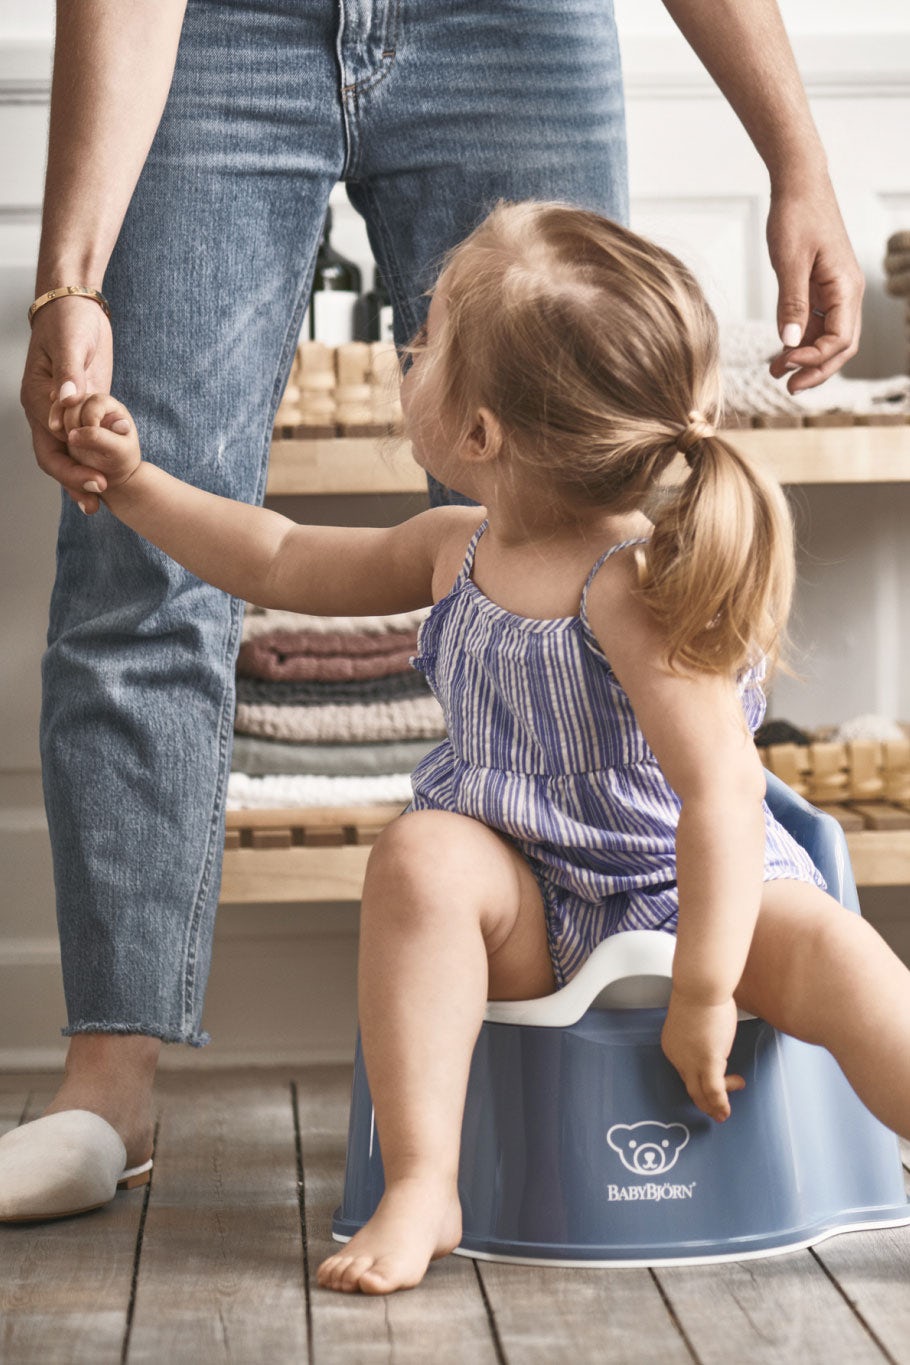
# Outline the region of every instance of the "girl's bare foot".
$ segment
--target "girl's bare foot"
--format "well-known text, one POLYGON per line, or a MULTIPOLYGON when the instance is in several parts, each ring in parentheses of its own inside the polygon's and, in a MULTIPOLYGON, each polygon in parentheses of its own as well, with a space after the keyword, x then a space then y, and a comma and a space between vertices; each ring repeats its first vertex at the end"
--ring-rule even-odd
POLYGON ((447 1182, 416 1177, 401 1180, 388 1187, 374 1215, 343 1249, 324 1261, 319 1267, 317 1279, 321 1287, 347 1292, 359 1291, 370 1294, 383 1294, 417 1285, 422 1279, 431 1260, 444 1256, 454 1249, 461 1237, 461 1211, 456 1189, 447 1182))

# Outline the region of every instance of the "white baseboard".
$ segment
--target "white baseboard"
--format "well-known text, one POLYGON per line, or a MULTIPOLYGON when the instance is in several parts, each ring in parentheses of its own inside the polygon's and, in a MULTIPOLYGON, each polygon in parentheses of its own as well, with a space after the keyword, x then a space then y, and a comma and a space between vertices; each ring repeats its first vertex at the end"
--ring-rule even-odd
MULTIPOLYGON (((159 1064, 159 1071, 189 1070, 195 1067, 203 1067, 207 1070, 225 1070, 241 1067, 267 1068, 286 1067, 290 1074, 304 1066, 319 1065, 353 1064, 354 1038, 347 1048, 323 1049, 283 1049, 268 1051, 262 1049, 226 1048, 219 1049, 215 1045, 201 1049, 178 1046, 163 1048, 159 1064)), ((62 1072, 66 1054, 66 1039, 61 1038, 59 1046, 8 1048, 0 1048, 0 1074, 20 1072, 47 1072, 51 1077, 62 1072)))
MULTIPOLYGON (((216 941, 203 1021, 214 1041, 203 1049, 169 1044, 162 1049, 161 1064, 163 1068, 254 1066, 346 1062, 352 1060, 356 1030, 356 932, 322 932, 301 917, 298 936, 268 933, 268 920, 286 911, 261 910, 264 934, 259 939, 236 933, 243 926, 229 924, 216 941)), ((0 1070, 60 1069, 69 1043, 59 1032, 66 1020, 57 940, 11 938, 0 942, 0 1070)))

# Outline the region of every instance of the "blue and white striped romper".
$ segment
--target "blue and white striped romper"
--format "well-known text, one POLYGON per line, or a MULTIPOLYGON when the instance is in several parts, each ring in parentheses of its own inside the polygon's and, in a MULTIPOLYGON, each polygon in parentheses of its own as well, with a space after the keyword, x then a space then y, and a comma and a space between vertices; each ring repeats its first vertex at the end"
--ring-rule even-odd
MULTIPOLYGON (((478 589, 471 576, 476 545, 489 524, 484 520, 471 539, 462 568, 450 592, 436 603, 421 628, 414 666, 424 673, 446 716, 448 738, 423 758, 412 775, 413 809, 440 809, 468 815, 507 835, 527 858, 542 890, 556 984, 569 981, 600 941, 619 930, 648 928, 675 932, 678 905, 674 840, 681 806, 639 729, 630 704, 586 620, 586 594, 596 573, 612 554, 643 539, 618 543, 597 560, 586 581, 577 617, 526 619, 497 606, 478 589)), ((789 878, 826 885, 807 855, 775 819, 766 804, 765 880, 789 878)), ((764 662, 739 675, 738 687, 750 732, 756 729, 765 713, 764 662)))

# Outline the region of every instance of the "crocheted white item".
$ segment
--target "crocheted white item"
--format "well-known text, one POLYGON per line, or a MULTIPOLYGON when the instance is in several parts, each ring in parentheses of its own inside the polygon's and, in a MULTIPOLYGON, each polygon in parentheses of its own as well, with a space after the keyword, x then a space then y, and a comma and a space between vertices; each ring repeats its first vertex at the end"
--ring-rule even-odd
POLYGON ((786 379, 775 380, 768 371, 769 361, 782 350, 772 324, 753 320, 728 324, 721 329, 720 338, 724 401, 728 408, 747 414, 816 414, 836 411, 870 415, 880 412, 910 413, 910 377, 901 376, 872 380, 846 378, 840 374, 833 375, 821 386, 792 395, 786 390, 786 379))
POLYGON ((831 741, 845 743, 854 741, 867 740, 882 742, 906 739, 906 733, 893 718, 872 713, 866 713, 847 720, 838 726, 829 737, 831 741))
POLYGON ((373 777, 282 776, 250 777, 239 772, 229 775, 227 794, 227 809, 259 809, 301 807, 357 806, 388 803, 406 805, 412 798, 410 776, 405 774, 373 777))
POLYGON ((446 734, 442 707, 433 695, 383 702, 305 706, 240 703, 236 709, 234 729, 239 733, 303 742, 335 742, 354 743, 402 739, 441 738, 446 734))
POLYGON ((752 368, 769 363, 773 356, 781 352, 782 346, 773 324, 764 319, 747 319, 719 324, 719 336, 721 364, 725 367, 740 368, 752 368))
POLYGON ((241 639, 245 642, 272 630, 378 634, 417 630, 429 614, 430 608, 422 608, 411 612, 385 616, 317 616, 263 608, 247 604, 241 639))

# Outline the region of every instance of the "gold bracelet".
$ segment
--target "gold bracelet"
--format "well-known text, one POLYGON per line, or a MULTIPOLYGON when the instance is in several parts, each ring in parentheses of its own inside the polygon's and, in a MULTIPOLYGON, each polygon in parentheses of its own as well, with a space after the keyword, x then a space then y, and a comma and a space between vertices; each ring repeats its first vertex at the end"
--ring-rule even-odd
POLYGON ((28 321, 30 325, 36 312, 50 302, 60 297, 75 296, 90 298, 99 304, 108 318, 111 316, 109 304, 101 292, 92 288, 79 285, 58 286, 48 291, 34 300, 28 311, 28 321))

